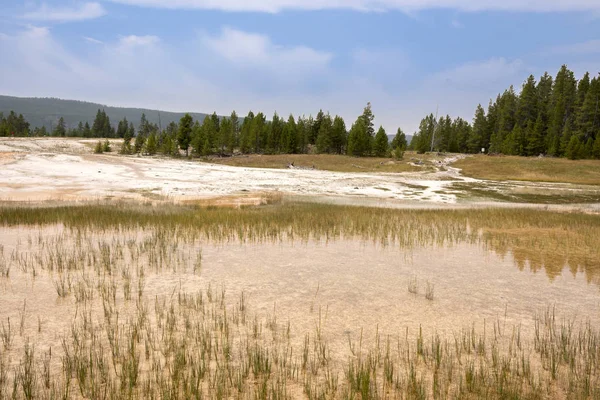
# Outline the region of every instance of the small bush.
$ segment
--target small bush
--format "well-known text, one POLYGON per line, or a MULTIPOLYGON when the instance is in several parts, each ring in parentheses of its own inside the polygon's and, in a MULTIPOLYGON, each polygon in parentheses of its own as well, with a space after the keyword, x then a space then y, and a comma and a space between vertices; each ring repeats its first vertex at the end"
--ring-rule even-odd
POLYGON ((104 151, 104 147, 101 141, 100 142, 99 140, 94 149, 94 153, 97 154, 102 154, 104 151))

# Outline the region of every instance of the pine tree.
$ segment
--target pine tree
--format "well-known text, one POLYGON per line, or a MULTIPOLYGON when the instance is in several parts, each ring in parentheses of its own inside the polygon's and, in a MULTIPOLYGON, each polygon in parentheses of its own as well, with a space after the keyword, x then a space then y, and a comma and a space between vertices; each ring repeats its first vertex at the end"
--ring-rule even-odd
POLYGON ((354 156, 364 156, 370 154, 370 137, 368 133, 368 128, 366 125, 365 119, 361 115, 356 121, 351 128, 348 137, 347 154, 354 156))
POLYGON ((187 113, 180 119, 177 136, 177 141, 180 149, 185 151, 187 158, 189 155, 189 148, 191 140, 192 129, 193 119, 190 114, 187 113))
POLYGON ((134 145, 134 153, 139 154, 143 149, 146 141, 146 137, 144 136, 138 131, 138 133, 135 138, 134 145))
POLYGON ((541 111, 540 112, 532 129, 527 130, 528 135, 527 138, 527 155, 532 156, 536 156, 544 153, 545 146, 544 141, 544 123, 541 111))
POLYGON ((123 143, 120 152, 122 154, 132 154, 133 150, 131 145, 131 141, 133 138, 135 134, 133 123, 129 123, 129 124, 125 133, 124 134, 123 143))
POLYGON ((91 129, 91 135, 95 138, 102 137, 103 133, 104 125, 104 118, 105 114, 99 109, 98 108, 96 116, 91 129))
POLYGON ((516 122, 521 128, 525 128, 529 122, 535 123, 538 113, 538 96, 535 77, 531 74, 523 85, 519 98, 516 113, 516 122))
POLYGON ((346 145, 347 139, 347 135, 346 126, 344 121, 342 117, 336 115, 333 122, 332 133, 332 148, 335 153, 339 154, 343 154, 346 145))
POLYGON ((119 138, 124 138, 128 129, 129 129, 129 124, 126 118, 123 118, 123 120, 119 121, 118 126, 116 133, 116 136, 119 138))
POLYGON ((592 137, 597 139, 600 131, 600 78, 596 77, 591 81, 584 100, 578 112, 577 121, 576 119, 577 133, 586 138, 592 137))
POLYGON ((271 122, 270 128, 268 133, 267 144, 267 152, 271 154, 278 153, 281 151, 281 137, 283 130, 284 122, 279 116, 276 111, 271 122))
POLYGON ((228 141, 227 146, 229 153, 233 154, 235 148, 239 143, 239 119, 235 111, 232 111, 229 119, 231 124, 230 128, 231 130, 231 134, 229 138, 229 143, 228 141))
MULTIPOLYGON (((436 127, 436 121, 434 116, 435 115, 431 114, 421 120, 419 127, 419 131, 414 135, 413 140, 415 143, 414 148, 418 153, 422 154, 431 150, 431 145, 433 137, 434 132, 436 127)), ((412 147, 412 141, 411 144, 412 147)))
POLYGON ((567 148, 566 146, 565 156, 570 159, 573 160, 578 159, 580 155, 581 151, 581 145, 582 145, 578 137, 574 135, 570 138, 567 148))
POLYGON ((329 153, 333 152, 333 142, 332 138, 333 134, 333 122, 331 116, 327 113, 321 120, 320 127, 316 141, 317 153, 329 153))
POLYGON ((63 117, 60 117, 58 122, 53 132, 53 136, 60 137, 65 137, 66 135, 66 124, 63 117))
POLYGON ((405 151, 407 147, 407 142, 405 133, 403 132, 401 128, 398 128, 395 136, 391 143, 391 148, 395 150, 398 149, 405 151))
POLYGON ((479 153, 483 147, 485 149, 485 138, 487 127, 487 121, 483 107, 479 104, 476 110, 473 122, 473 129, 471 134, 467 142, 468 151, 471 153, 479 153))
POLYGON ((88 138, 92 137, 92 132, 89 124, 86 120, 86 122, 83 129, 83 137, 88 138))
POLYGON ((252 147, 251 128, 253 121, 255 117, 253 112, 249 111, 248 115, 244 120, 242 124, 239 141, 240 143, 240 149, 242 153, 248 153, 252 147))
POLYGON ((317 113, 317 115, 315 119, 314 119, 310 125, 311 128, 309 132, 308 139, 308 144, 310 144, 315 145, 317 140, 321 125, 323 119, 325 115, 322 109, 317 113))
POLYGON ((293 154, 297 153, 298 149, 297 140, 297 128, 295 120, 291 113, 287 122, 284 126, 282 134, 282 152, 288 154, 293 154))
POLYGON ((389 148, 389 144, 387 135, 384 128, 381 125, 375 136, 373 149, 375 157, 384 157, 388 155, 389 148))
POLYGON ((232 140, 231 138, 233 134, 232 129, 232 124, 231 119, 227 118, 221 118, 220 122, 220 126, 218 134, 217 146, 219 149, 220 154, 224 154, 226 149, 228 148, 232 140))
POLYGON ((504 92, 500 99, 498 106, 499 108, 499 113, 498 128, 492 135, 490 141, 490 152, 495 153, 502 152, 505 145, 505 138, 513 131, 516 120, 517 97, 512 86, 504 92))
POLYGON ((157 140, 156 135, 153 131, 148 137, 145 144, 145 153, 149 155, 155 155, 157 152, 157 140))
POLYGON ((548 154, 555 156, 561 156, 560 140, 566 121, 572 116, 576 99, 576 81, 573 73, 564 64, 558 73, 553 86, 550 102, 548 131, 547 142, 548 154))

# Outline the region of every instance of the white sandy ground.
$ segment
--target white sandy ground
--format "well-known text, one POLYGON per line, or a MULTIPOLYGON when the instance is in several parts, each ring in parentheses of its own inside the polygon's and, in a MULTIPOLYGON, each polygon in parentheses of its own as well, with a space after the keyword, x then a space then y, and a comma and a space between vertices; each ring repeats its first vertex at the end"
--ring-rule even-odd
MULTIPOLYGON (((461 176, 459 170, 448 165, 463 156, 454 154, 436 161, 437 170, 433 172, 429 169, 415 173, 343 173, 314 170, 264 169, 226 166, 199 162, 156 157, 122 156, 116 154, 94 155, 92 149, 96 140, 48 138, 37 139, 25 138, 0 138, 0 201, 91 200, 112 198, 183 201, 227 197, 249 198, 253 195, 275 192, 313 200, 349 204, 359 204, 392 207, 463 207, 511 205, 480 198, 475 201, 451 186, 456 183, 478 184, 494 189, 540 190, 545 194, 586 191, 600 194, 600 188, 561 184, 483 181, 461 176)), ((574 206, 585 210, 600 211, 600 203, 574 206)), ((119 141, 115 141, 112 148, 118 148, 119 141)))

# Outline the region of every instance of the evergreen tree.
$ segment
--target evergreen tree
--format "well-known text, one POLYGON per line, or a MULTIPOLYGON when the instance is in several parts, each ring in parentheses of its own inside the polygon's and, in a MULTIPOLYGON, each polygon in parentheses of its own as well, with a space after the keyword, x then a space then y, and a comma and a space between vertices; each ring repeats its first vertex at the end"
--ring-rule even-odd
POLYGON ((118 126, 116 133, 116 136, 119 138, 124 138, 129 128, 129 124, 126 118, 122 119, 124 120, 119 121, 118 126))
POLYGON ((282 152, 289 154, 294 154, 298 152, 298 148, 297 139, 298 139, 297 128, 295 120, 291 113, 287 122, 284 126, 282 134, 282 152))
POLYGON ((268 133, 266 149, 269 154, 279 153, 281 148, 281 136, 283 131, 284 121, 278 116, 277 112, 275 112, 272 119, 268 133))
POLYGON ((53 132, 53 136, 60 137, 65 137, 66 135, 66 124, 63 117, 60 117, 58 122, 53 132))
POLYGON ((233 154, 235 148, 239 143, 239 119, 235 111, 232 111, 229 119, 230 123, 231 134, 229 138, 229 143, 228 141, 227 146, 229 153, 233 154))
POLYGON ((156 154, 158 149, 157 146, 157 140, 156 135, 153 131, 148 137, 145 144, 145 153, 149 155, 154 155, 156 154))
POLYGON ((363 156, 368 154, 368 146, 366 142, 368 141, 368 136, 367 129, 365 125, 365 122, 360 116, 352 126, 349 133, 348 137, 347 154, 354 156, 363 156))
POLYGON ((218 134, 217 146, 218 146, 220 154, 224 154, 226 149, 230 146, 232 139, 233 132, 232 131, 232 124, 231 119, 227 118, 221 118, 220 122, 220 126, 218 134))
POLYGON ((431 114, 426 117, 422 119, 419 127, 419 131, 414 135, 413 140, 415 143, 414 148, 418 153, 422 154, 426 152, 430 151, 434 132, 436 128, 436 121, 434 116, 435 115, 431 114))
POLYGON ((342 117, 336 115, 333 122, 332 133, 332 151, 338 154, 343 154, 346 145, 347 139, 347 135, 346 126, 344 121, 342 117))
POLYGON ((512 86, 503 93, 498 104, 499 116, 497 129, 492 135, 490 141, 490 152, 494 153, 501 152, 504 146, 505 138, 513 131, 516 120, 517 97, 512 86))
POLYGON ((138 131, 138 133, 135 138, 134 145, 134 153, 139 154, 137 153, 141 153, 144 147, 147 138, 138 131))
POLYGON ((531 120, 534 123, 538 115, 538 96, 536 82, 534 76, 530 75, 526 82, 523 85, 519 98, 516 113, 516 122, 521 128, 525 128, 531 120))
POLYGON ((570 159, 573 160, 580 158, 580 153, 582 152, 581 148, 582 144, 577 136, 573 135, 570 139, 565 152, 565 156, 570 159))
POLYGON ((247 153, 251 150, 253 142, 251 136, 251 128, 253 121, 255 117, 253 112, 249 111, 248 115, 243 121, 240 133, 240 137, 239 141, 240 149, 242 153, 247 153))
POLYGON ((309 131, 308 140, 308 144, 312 144, 312 145, 316 144, 322 121, 325 115, 322 109, 318 112, 318 113, 316 117, 310 126, 311 130, 309 131))
POLYGON ((540 112, 532 129, 527 130, 528 135, 527 140, 527 155, 532 156, 536 156, 544 153, 545 148, 544 133, 544 125, 543 114, 544 113, 540 112))
POLYGON ((250 142, 252 145, 255 153, 261 153, 264 149, 265 142, 266 124, 266 119, 265 115, 260 111, 254 118, 250 127, 250 142))
POLYGON ((384 128, 381 125, 375 136, 373 149, 375 157, 384 157, 388 155, 389 147, 388 138, 384 128))
POLYGON ((316 145, 318 153, 333 153, 333 122, 331 116, 328 114, 321 119, 320 127, 317 138, 316 145))
POLYGON ((298 152, 301 153, 308 153, 308 139, 309 133, 312 128, 312 118, 307 119, 303 116, 299 116, 297 122, 296 126, 297 140, 296 140, 298 152))
POLYGON ((550 102, 548 131, 547 142, 548 154, 555 156, 561 156, 561 151, 560 144, 561 135, 565 127, 565 123, 572 116, 576 99, 576 81, 573 73, 564 64, 558 73, 553 86, 550 102))
POLYGON ((372 111, 372 107, 370 102, 368 102, 366 107, 364 108, 363 113, 361 117, 363 118, 367 133, 371 138, 374 138, 375 134, 374 123, 374 118, 375 118, 372 111))
POLYGON ((84 125, 83 132, 83 137, 88 138, 92 137, 92 132, 89 123, 86 121, 84 125))
POLYGON ((597 139, 600 131, 600 78, 595 76, 592 80, 586 93, 585 98, 579 110, 576 122, 577 130, 578 134, 587 139, 591 137, 597 139))
POLYGON ((407 141, 406 136, 402 130, 401 128, 398 128, 397 132, 394 138, 391 143, 391 148, 394 150, 399 149, 403 151, 407 150, 407 141))
POLYGON ((187 158, 189 155, 189 148, 191 140, 192 129, 193 119, 190 114, 186 113, 180 120, 178 129, 177 138, 177 142, 180 149, 185 151, 187 158))
POLYGON ((473 121, 473 127, 472 132, 467 142, 468 152, 473 153, 479 153, 482 148, 486 148, 485 140, 487 128, 487 121, 485 113, 483 108, 480 103, 476 110, 475 115, 473 121))

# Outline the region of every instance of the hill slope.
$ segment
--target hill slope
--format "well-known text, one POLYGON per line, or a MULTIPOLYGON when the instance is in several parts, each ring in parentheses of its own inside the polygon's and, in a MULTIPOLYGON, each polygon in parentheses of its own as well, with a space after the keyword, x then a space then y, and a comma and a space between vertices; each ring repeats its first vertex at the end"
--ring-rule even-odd
MULTIPOLYGON (((18 114, 22 114, 30 124, 31 128, 45 126, 49 130, 56 125, 59 118, 64 117, 67 127, 75 128, 80 121, 92 125, 98 109, 104 109, 109 117, 112 125, 116 124, 125 117, 137 127, 143 112, 149 122, 159 124, 159 113, 160 115, 160 122, 163 128, 173 121, 178 122, 185 113, 179 113, 137 108, 112 107, 89 102, 51 98, 24 98, 0 95, 0 111, 6 116, 12 109, 18 114)), ((195 120, 203 120, 206 114, 200 113, 190 113, 195 120)))

